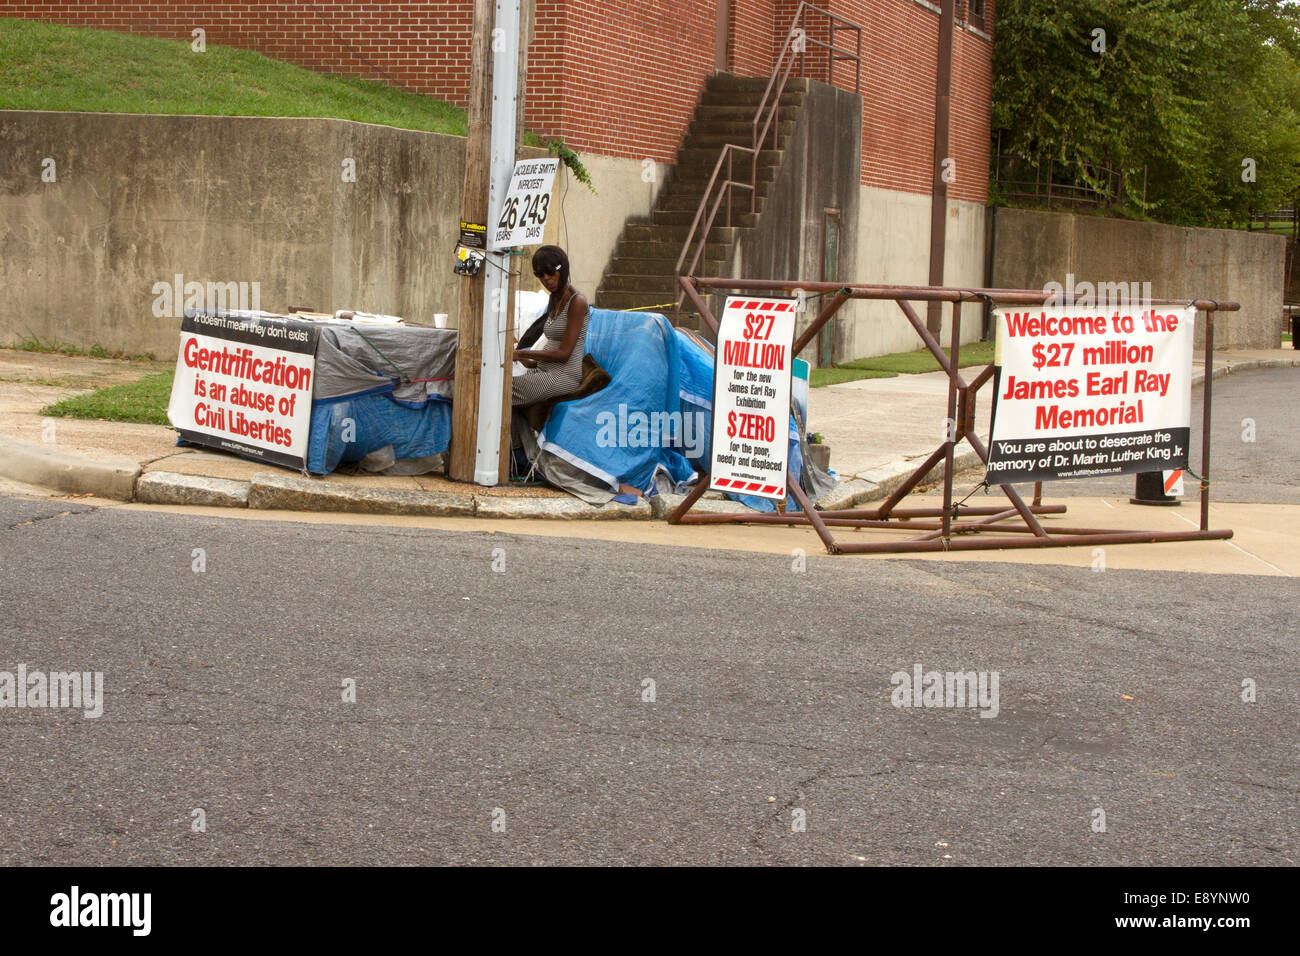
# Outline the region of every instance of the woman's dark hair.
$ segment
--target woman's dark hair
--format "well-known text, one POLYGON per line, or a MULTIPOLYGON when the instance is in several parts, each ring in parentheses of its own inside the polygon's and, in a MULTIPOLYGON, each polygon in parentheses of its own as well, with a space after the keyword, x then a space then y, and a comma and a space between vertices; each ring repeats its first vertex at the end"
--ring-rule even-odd
POLYGON ((562 248, 552 245, 543 245, 537 249, 532 258, 532 266, 535 274, 559 274, 559 282, 555 291, 550 296, 548 304, 548 314, 553 313, 570 281, 570 272, 569 259, 562 248))

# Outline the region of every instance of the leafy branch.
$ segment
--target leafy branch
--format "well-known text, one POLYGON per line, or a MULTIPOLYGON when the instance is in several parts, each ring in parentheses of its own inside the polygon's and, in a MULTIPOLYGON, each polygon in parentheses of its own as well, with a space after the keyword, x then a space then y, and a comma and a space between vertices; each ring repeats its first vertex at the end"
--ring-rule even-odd
POLYGON ((582 162, 578 153, 566 145, 561 137, 550 141, 546 144, 549 151, 560 159, 563 164, 570 169, 576 179, 587 187, 595 195, 599 195, 593 186, 589 172, 582 162))

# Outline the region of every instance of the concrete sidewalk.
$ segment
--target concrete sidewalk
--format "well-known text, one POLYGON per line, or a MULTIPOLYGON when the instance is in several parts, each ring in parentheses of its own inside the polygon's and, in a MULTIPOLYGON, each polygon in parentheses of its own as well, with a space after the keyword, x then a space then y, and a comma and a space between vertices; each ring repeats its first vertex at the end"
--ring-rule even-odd
MULTIPOLYGON (((317 479, 214 451, 177 447, 170 427, 42 417, 40 409, 65 397, 140 376, 139 364, 0 349, 0 478, 63 493, 150 504, 436 517, 539 518, 566 520, 649 519, 662 516, 678 499, 665 495, 631 506, 611 504, 596 508, 555 489, 506 487, 490 488, 452 482, 437 476, 406 477, 333 475, 317 479)), ((842 476, 839 487, 821 501, 822 508, 845 508, 886 497, 942 442, 948 384, 943 372, 854 381, 811 391, 808 427, 822 433, 831 450, 831 467, 842 476)), ((1216 352, 1214 377, 1255 368, 1300 366, 1300 350, 1279 349, 1216 352)), ((986 443, 992 388, 982 388, 976 418, 986 443)), ((956 461, 960 469, 979 464, 973 449, 964 441, 957 448, 956 461)), ((748 510, 732 502, 708 501, 707 510, 748 510)), ((1194 383, 1202 382, 1205 370, 1199 361, 1194 364, 1194 383)), ((973 368, 962 371, 968 382, 979 370, 973 368)))

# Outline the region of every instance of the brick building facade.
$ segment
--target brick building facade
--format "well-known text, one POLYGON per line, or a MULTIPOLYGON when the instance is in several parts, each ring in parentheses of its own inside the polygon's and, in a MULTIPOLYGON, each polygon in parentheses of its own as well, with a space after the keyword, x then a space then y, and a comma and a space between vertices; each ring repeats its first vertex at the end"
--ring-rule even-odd
MULTIPOLYGON (((745 76, 769 76, 798 8, 798 0, 536 0, 536 34, 531 49, 526 123, 541 134, 560 136, 579 150, 614 157, 672 163, 708 74, 720 68, 745 76)), ((238 46, 321 71, 380 80, 464 105, 467 94, 472 0, 372 3, 325 0, 252 3, 177 2, 170 0, 19 2, 4 0, 0 15, 188 40, 196 27, 205 29, 207 43, 238 46)), ((822 0, 821 7, 862 27, 861 90, 864 98, 862 185, 915 194, 929 194, 938 15, 938 5, 924 0, 822 0)), ((952 199, 983 204, 988 176, 993 12, 991 0, 958 0, 959 26, 955 40, 951 143, 957 174, 949 190, 952 199)), ((806 62, 810 76, 825 77, 824 53, 809 45, 806 62)), ((826 40, 826 18, 810 15, 808 36, 826 40)), ((836 84, 853 88, 853 65, 842 63, 836 67, 836 84)))

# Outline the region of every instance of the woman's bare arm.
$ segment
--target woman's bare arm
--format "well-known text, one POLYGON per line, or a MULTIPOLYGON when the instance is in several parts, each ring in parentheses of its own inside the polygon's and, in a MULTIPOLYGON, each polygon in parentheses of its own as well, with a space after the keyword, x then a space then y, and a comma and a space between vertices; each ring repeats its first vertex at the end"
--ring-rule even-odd
POLYGON ((564 336, 555 348, 543 350, 516 350, 514 358, 527 363, 526 359, 547 361, 564 363, 569 359, 580 335, 582 318, 586 314, 588 307, 587 301, 583 295, 575 294, 570 301, 566 313, 566 324, 564 336))

